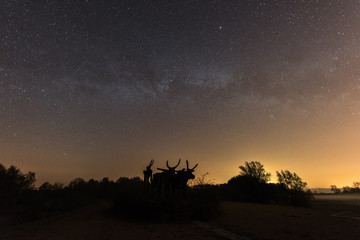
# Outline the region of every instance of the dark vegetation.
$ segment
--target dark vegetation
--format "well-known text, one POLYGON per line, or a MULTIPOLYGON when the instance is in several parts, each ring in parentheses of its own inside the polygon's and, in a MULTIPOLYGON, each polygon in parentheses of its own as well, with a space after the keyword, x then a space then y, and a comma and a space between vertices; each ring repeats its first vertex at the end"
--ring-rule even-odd
POLYGON ((341 189, 340 189, 335 185, 331 185, 330 188, 331 186, 331 191, 336 194, 340 194, 341 193, 345 194, 354 193, 360 193, 360 182, 353 182, 353 186, 352 187, 348 186, 344 186, 341 191, 341 189))
POLYGON ((277 173, 278 184, 269 183, 271 174, 266 172, 263 165, 259 162, 245 162, 245 166, 240 166, 241 171, 239 175, 229 180, 223 187, 225 199, 236 201, 241 201, 259 203, 263 203, 280 204, 298 206, 309 206, 312 195, 310 191, 304 191, 307 185, 298 175, 287 170, 278 172, 277 173))
POLYGON ((240 174, 232 178, 225 184, 214 184, 213 180, 207 180, 207 173, 195 178, 192 174, 196 166, 192 168, 183 169, 176 172, 181 177, 191 174, 185 182, 185 190, 181 186, 175 189, 173 193, 176 197, 169 199, 154 197, 150 194, 144 181, 138 177, 131 178, 121 177, 115 181, 104 178, 100 180, 91 179, 87 181, 81 178, 76 178, 66 185, 58 183, 53 184, 46 182, 36 189, 35 184, 35 173, 31 172, 25 174, 12 165, 8 168, 0 164, 0 217, 8 216, 14 223, 18 223, 40 219, 103 201, 113 201, 113 208, 108 211, 114 216, 146 220, 178 220, 182 221, 192 219, 208 220, 220 214, 219 201, 239 201, 261 203, 282 204, 300 206, 308 206, 311 198, 310 192, 305 191, 306 183, 302 181, 300 177, 288 170, 277 172, 278 184, 269 183, 271 175, 265 171, 264 166, 258 162, 245 162, 245 166, 240 166, 240 174), (187 181, 193 178, 192 182, 186 187, 187 181))

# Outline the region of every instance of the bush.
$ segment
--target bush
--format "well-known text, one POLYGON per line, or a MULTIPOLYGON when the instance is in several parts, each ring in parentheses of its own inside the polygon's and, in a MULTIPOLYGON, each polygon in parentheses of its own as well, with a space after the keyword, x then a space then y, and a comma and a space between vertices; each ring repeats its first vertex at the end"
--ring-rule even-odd
POLYGON ((153 221, 188 221, 192 219, 207 220, 214 218, 220 214, 219 205, 219 187, 215 185, 198 185, 188 189, 187 198, 183 198, 160 201, 154 201, 146 196, 142 188, 136 188, 132 187, 131 190, 127 188, 122 188, 115 199, 112 211, 119 217, 134 218, 138 220, 153 221))
POLYGON ((26 174, 22 173, 19 169, 14 166, 10 166, 8 169, 4 165, 0 164, 0 194, 1 196, 0 201, 1 205, 16 205, 16 204, 24 193, 27 191, 34 189, 35 185, 35 173, 29 172, 26 174))
POLYGON ((299 206, 309 206, 312 196, 310 192, 306 192, 302 190, 295 189, 291 189, 287 188, 285 184, 278 184, 259 182, 253 178, 239 175, 229 180, 227 184, 223 185, 224 200, 239 201, 251 202, 258 203, 264 203, 281 204, 299 206))
POLYGON ((190 201, 189 202, 189 210, 191 219, 202 220, 210 220, 217 217, 217 216, 221 215, 220 207, 219 205, 219 201, 221 197, 220 185, 206 184, 201 185, 197 185, 191 188, 189 192, 190 201))

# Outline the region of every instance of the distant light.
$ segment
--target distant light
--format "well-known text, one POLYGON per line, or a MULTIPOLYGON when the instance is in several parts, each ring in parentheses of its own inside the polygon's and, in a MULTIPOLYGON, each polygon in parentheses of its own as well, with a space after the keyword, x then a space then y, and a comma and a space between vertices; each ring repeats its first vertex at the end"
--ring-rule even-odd
POLYGON ((217 27, 220 29, 218 30, 222 30, 222 26, 217 27))

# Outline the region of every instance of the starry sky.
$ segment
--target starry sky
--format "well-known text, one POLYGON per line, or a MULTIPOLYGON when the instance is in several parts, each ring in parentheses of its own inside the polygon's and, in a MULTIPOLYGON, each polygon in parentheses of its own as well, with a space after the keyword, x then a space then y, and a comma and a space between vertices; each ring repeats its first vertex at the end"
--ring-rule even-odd
POLYGON ((155 167, 164 167, 167 159, 173 164, 180 158, 189 160, 191 165, 199 164, 196 174, 210 173, 209 178, 224 182, 238 174, 240 166, 246 161, 261 161, 275 180, 275 171, 285 169, 296 172, 312 187, 344 186, 360 179, 360 1, 199 1, 195 0, 175 1, 87 1, 63 0, 59 1, 5 0, 0 3, 0 162, 7 166, 14 164, 22 170, 36 172, 39 185, 45 181, 65 183, 77 177, 98 179, 105 176, 115 179, 121 176, 142 176, 142 170, 151 158, 155 158, 155 167))

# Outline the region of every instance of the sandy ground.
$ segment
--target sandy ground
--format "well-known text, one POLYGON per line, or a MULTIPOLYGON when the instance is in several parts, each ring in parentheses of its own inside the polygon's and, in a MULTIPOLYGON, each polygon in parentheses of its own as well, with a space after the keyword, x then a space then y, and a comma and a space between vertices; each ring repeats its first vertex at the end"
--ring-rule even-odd
POLYGON ((129 221, 125 221, 107 216, 103 211, 108 206, 104 205, 97 205, 52 218, 39 221, 20 226, 10 231, 3 231, 0 235, 1 240, 6 239, 23 240, 27 239, 32 240, 43 240, 47 239, 56 240, 91 240, 134 239, 144 240, 159 239, 197 239, 201 240, 210 239, 224 239, 224 238, 193 224, 182 224, 150 223, 129 221))
POLYGON ((354 194, 348 193, 350 194, 333 194, 319 195, 315 195, 315 200, 319 200, 334 201, 339 201, 346 202, 349 204, 354 204, 360 206, 360 194, 358 193, 352 193, 354 194))
POLYGON ((325 239, 327 240, 360 239, 360 220, 341 217, 336 217, 330 216, 339 211, 317 209, 283 206, 242 203, 225 202, 221 204, 225 215, 210 223, 237 234, 246 236, 252 239, 325 239))
MULTIPOLYGON (((217 219, 209 222, 207 224, 254 240, 261 239, 324 239, 328 240, 349 239, 360 239, 360 220, 331 216, 338 211, 320 209, 302 208, 283 206, 227 202, 222 202, 223 215, 217 219)), ((53 240, 62 239, 72 240, 113 239, 197 239, 202 240, 227 239, 198 225, 191 223, 156 223, 129 221, 122 220, 110 217, 102 211, 109 206, 105 204, 92 206, 55 217, 21 226, 11 230, 0 231, 0 240, 6 240, 10 239, 19 240, 29 239, 34 240, 42 240, 49 239, 53 240)))

